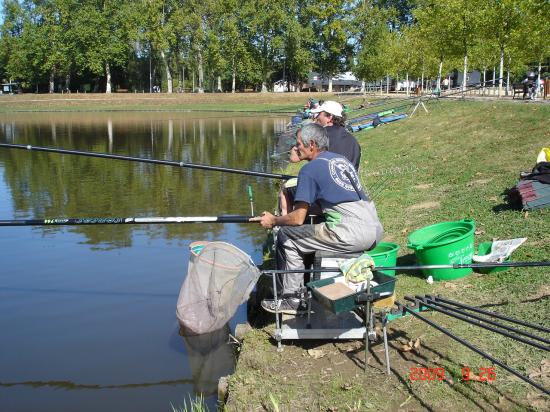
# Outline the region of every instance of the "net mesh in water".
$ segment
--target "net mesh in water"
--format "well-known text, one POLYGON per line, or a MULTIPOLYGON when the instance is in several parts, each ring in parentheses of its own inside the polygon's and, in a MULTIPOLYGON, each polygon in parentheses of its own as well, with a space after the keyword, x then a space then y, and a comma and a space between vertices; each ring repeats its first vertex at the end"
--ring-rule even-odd
POLYGON ((212 332, 223 327, 235 313, 239 305, 246 301, 256 282, 260 273, 248 255, 233 245, 223 242, 202 242, 197 248, 197 242, 190 245, 191 251, 187 276, 181 288, 177 303, 176 316, 186 332, 193 334, 200 334, 212 332))

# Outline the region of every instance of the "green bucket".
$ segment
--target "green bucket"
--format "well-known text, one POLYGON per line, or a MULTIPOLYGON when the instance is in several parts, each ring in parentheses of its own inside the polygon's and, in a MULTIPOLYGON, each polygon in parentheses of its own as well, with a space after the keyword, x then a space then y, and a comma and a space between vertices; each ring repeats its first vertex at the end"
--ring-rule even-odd
MULTIPOLYGON (((397 262, 397 255, 400 248, 397 244, 389 242, 382 242, 377 244, 375 248, 367 252, 369 256, 373 258, 375 266, 395 266, 397 262)), ((395 276, 395 270, 383 270, 381 272, 387 275, 391 276, 395 276)))
MULTIPOLYGON (((408 238, 408 248, 413 249, 418 262, 421 265, 471 264, 474 251, 474 242, 475 222, 471 219, 464 219, 459 221, 444 222, 428 226, 417 230, 411 233, 408 238)), ((464 277, 472 272, 471 268, 463 269, 427 269, 422 271, 427 276, 432 276, 434 280, 449 280, 464 277)))
MULTIPOLYGON (((492 242, 483 242, 478 245, 477 255, 482 256, 489 254, 491 252, 492 242)), ((496 267, 492 268, 479 268, 475 269, 476 272, 486 274, 490 274, 508 270, 508 267, 496 267)), ((505 258, 505 262, 509 262, 511 257, 505 258)))

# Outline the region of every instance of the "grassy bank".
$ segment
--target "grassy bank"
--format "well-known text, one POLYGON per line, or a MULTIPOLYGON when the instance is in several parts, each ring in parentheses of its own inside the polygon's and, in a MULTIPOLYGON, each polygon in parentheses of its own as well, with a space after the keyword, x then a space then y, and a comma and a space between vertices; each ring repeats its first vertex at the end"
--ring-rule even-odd
MULTIPOLYGON (((401 245, 399 263, 411 262, 412 256, 406 246, 408 234, 418 228, 441 221, 471 218, 477 223, 476 243, 493 239, 529 238, 512 256, 515 261, 550 260, 550 209, 525 213, 509 208, 503 194, 517 182, 520 171, 531 169, 541 148, 550 143, 550 104, 445 101, 428 105, 429 114, 421 113, 412 118, 356 134, 363 148, 361 172, 363 182, 374 196, 386 233, 385 240, 401 245)), ((478 355, 417 320, 408 317, 389 323, 389 333, 392 376, 384 375, 382 344, 374 345, 368 373, 362 372, 363 348, 361 342, 331 342, 303 341, 286 344, 283 353, 278 353, 272 337, 273 325, 251 331, 244 340, 236 373, 230 380, 228 410, 331 410, 479 410, 549 410, 549 399, 497 366, 495 382, 466 382, 461 379, 461 368, 468 367, 478 375, 479 368, 495 366, 478 355), (445 368, 445 381, 412 381, 409 376, 412 367, 445 368), (420 346, 411 350, 409 343, 418 339, 420 346)), ((530 322, 550 326, 550 271, 546 268, 517 268, 490 275, 473 274, 458 280, 428 284, 422 276, 399 273, 397 284, 398 301, 406 295, 433 293, 509 315, 530 322)), ((544 352, 441 315, 431 313, 426 315, 482 349, 545 386, 550 387, 550 366, 544 352)))
POLYGON ((324 93, 239 93, 233 94, 229 93, 181 94, 117 93, 109 94, 89 94, 40 94, 0 95, 0 112, 35 111, 166 111, 204 110, 215 111, 239 111, 243 112, 266 111, 274 112, 281 111, 295 112, 297 108, 302 107, 308 97, 313 96, 317 98, 326 99, 335 95, 324 93))

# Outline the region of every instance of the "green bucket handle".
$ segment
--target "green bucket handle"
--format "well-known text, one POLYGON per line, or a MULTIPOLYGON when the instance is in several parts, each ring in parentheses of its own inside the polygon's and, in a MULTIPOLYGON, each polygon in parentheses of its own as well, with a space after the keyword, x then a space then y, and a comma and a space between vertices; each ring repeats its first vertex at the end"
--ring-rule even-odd
POLYGON ((461 220, 460 221, 460 222, 469 223, 471 223, 474 227, 475 229, 475 220, 470 218, 466 218, 461 220))

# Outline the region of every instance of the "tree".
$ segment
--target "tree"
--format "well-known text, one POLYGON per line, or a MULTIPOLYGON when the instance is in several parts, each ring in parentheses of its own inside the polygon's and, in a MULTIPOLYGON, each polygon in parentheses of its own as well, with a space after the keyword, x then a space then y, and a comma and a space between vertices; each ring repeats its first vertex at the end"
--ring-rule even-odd
POLYGON ((24 44, 27 39, 23 37, 25 32, 24 28, 29 26, 30 22, 27 14, 17 0, 8 0, 3 2, 3 13, 4 19, 0 33, 0 52, 1 74, 2 78, 27 81, 33 77, 30 63, 30 59, 27 53, 28 49, 24 44))
POLYGON ((71 36, 71 17, 76 5, 72 0, 55 0, 43 1, 35 0, 26 4, 29 17, 25 24, 24 45, 30 58, 29 64, 40 74, 45 74, 49 76, 49 92, 54 93, 55 79, 57 75, 67 76, 70 72, 73 60, 73 40, 71 36))
POLYGON ((121 66, 125 64, 130 50, 129 27, 131 23, 131 2, 116 0, 90 0, 81 5, 74 14, 75 27, 72 33, 76 42, 75 51, 75 57, 80 70, 86 69, 98 76, 105 76, 105 93, 112 93, 111 74, 113 66, 121 66))
POLYGON ((250 69, 254 66, 251 54, 245 42, 241 32, 240 22, 242 21, 242 10, 238 0, 227 0, 222 3, 223 13, 220 24, 221 38, 221 53, 225 56, 226 64, 226 69, 231 80, 231 92, 235 94, 236 86, 236 82, 238 78, 242 81, 251 77, 249 73, 250 69))
POLYGON ((312 26, 314 31, 317 35, 317 40, 314 46, 314 59, 317 70, 326 78, 329 79, 328 92, 332 92, 332 77, 337 74, 345 70, 348 66, 353 48, 350 41, 351 36, 350 31, 350 23, 347 12, 351 6, 346 0, 329 0, 324 2, 312 4, 309 8, 309 12, 312 20, 312 26))
POLYGON ((259 64, 261 80, 261 92, 267 92, 267 86, 275 69, 275 61, 281 58, 281 52, 284 48, 284 25, 287 17, 286 12, 288 5, 292 0, 271 1, 272 0, 257 0, 253 2, 243 1, 242 6, 244 23, 242 32, 251 48, 254 58, 259 64))
POLYGON ((528 23, 524 31, 525 35, 518 39, 518 46, 523 46, 522 48, 527 50, 527 58, 532 61, 538 63, 538 76, 537 80, 541 80, 542 62, 550 57, 550 44, 548 40, 550 37, 550 2, 543 0, 525 0, 521 5, 525 18, 528 23))
POLYGON ((287 82, 286 75, 288 75, 295 85, 297 90, 300 91, 302 83, 306 80, 312 67, 313 54, 312 49, 315 37, 314 32, 309 22, 307 11, 307 3, 303 0, 296 1, 287 3, 286 17, 284 28, 284 56, 283 79, 285 83, 285 89, 287 82))
POLYGON ((425 47, 425 51, 432 57, 438 61, 437 84, 437 89, 441 90, 441 82, 443 67, 445 60, 452 58, 453 53, 455 54, 458 47, 456 35, 453 25, 456 22, 448 16, 449 10, 447 6, 444 2, 439 2, 423 1, 413 12, 414 18, 417 24, 419 40, 425 47))
POLYGON ((182 28, 187 23, 186 14, 188 10, 184 9, 181 1, 173 0, 142 0, 140 5, 141 13, 141 23, 142 29, 140 37, 141 41, 149 45, 150 53, 157 54, 164 67, 167 87, 167 93, 173 93, 173 68, 181 55, 182 47, 182 28))
POLYGON ((484 5, 482 18, 483 24, 480 26, 484 29, 482 32, 496 47, 499 53, 499 80, 498 97, 502 96, 502 89, 503 85, 505 57, 511 47, 514 37, 518 35, 522 30, 522 26, 526 24, 525 16, 521 9, 520 4, 523 0, 489 0, 484 5))
POLYGON ((386 47, 385 43, 388 35, 387 16, 387 11, 380 9, 373 0, 362 2, 354 11, 354 18, 351 26, 356 48, 355 53, 356 57, 354 66, 352 71, 357 77, 366 81, 373 81, 380 78, 386 74, 384 70, 384 63, 382 60, 382 50, 386 47))

